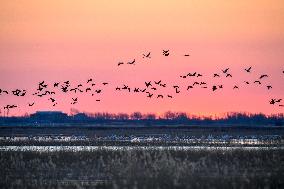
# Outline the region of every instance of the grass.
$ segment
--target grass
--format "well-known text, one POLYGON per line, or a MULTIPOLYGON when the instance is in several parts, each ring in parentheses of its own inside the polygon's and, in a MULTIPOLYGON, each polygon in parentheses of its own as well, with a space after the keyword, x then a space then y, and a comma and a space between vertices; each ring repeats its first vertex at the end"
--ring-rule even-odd
POLYGON ((118 151, 102 150, 90 152, 85 151, 77 152, 30 152, 0 151, 0 188, 143 188, 147 189, 156 188, 164 189, 171 188, 277 188, 284 188, 284 151, 276 149, 270 150, 245 150, 237 149, 235 150, 193 150, 185 151, 163 150, 122 150, 118 151))

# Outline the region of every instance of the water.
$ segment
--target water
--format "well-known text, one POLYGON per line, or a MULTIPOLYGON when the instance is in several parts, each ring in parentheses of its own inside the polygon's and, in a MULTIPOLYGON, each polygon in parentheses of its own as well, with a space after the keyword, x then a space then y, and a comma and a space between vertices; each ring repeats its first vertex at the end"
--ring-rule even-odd
POLYGON ((0 146, 0 151, 27 151, 44 152, 48 152, 69 151, 73 152, 90 151, 88 152, 104 150, 109 151, 121 151, 142 150, 167 150, 182 151, 203 150, 207 150, 211 151, 216 150, 226 151, 231 150, 279 150, 284 150, 284 147, 253 147, 249 146, 245 147, 230 147, 204 146, 0 146))

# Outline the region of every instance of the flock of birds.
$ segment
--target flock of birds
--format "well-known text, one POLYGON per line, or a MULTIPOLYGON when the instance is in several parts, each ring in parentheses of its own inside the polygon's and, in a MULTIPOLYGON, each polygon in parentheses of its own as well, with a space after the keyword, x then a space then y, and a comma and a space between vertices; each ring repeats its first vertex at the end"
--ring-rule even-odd
MULTIPOLYGON (((88 94, 94 97, 96 97, 95 101, 100 102, 101 100, 98 95, 103 94, 103 87, 110 84, 106 82, 95 83, 93 78, 90 78, 84 83, 73 85, 72 86, 69 80, 61 82, 54 82, 53 84, 49 84, 44 81, 39 82, 37 86, 36 90, 32 95, 40 98, 44 98, 51 102, 52 107, 58 104, 57 100, 55 96, 60 92, 64 94, 70 94, 75 96, 70 99, 70 104, 73 105, 77 104, 79 102, 79 98, 77 94, 88 94)), ((156 99, 170 98, 170 99, 174 98, 174 94, 178 94, 182 91, 182 87, 179 85, 175 85, 171 86, 161 80, 156 81, 144 81, 143 87, 139 86, 131 87, 127 84, 123 84, 115 87, 115 92, 126 92, 135 94, 140 93, 144 94, 148 98, 158 98, 156 99), (160 89, 164 88, 170 88, 174 90, 168 94, 160 93, 160 89)), ((223 84, 215 85, 210 85, 204 81, 195 81, 190 85, 188 85, 184 88, 188 91, 199 86, 200 88, 209 89, 214 92, 222 89, 225 87, 223 84)), ((23 97, 27 95, 27 90, 23 89, 16 89, 11 91, 0 89, 0 95, 13 95, 19 97, 23 97)), ((230 78, 234 77, 230 71, 230 68, 226 68, 221 70, 220 69, 220 73, 213 73, 212 76, 214 78, 219 78, 221 77, 230 78)), ((244 85, 255 84, 260 85, 264 85, 264 80, 270 76, 267 74, 261 74, 256 80, 252 81, 244 81, 244 85)), ((196 72, 191 72, 178 76, 183 79, 192 78, 197 78, 199 79, 204 77, 204 74, 196 72)), ((275 105, 280 107, 284 107, 284 105, 281 98, 273 98, 269 100, 270 105, 275 105)), ((8 116, 9 110, 19 107, 15 104, 8 104, 3 107, 4 111, 8 116)), ((134 59, 126 63, 124 62, 118 62, 118 66, 126 64, 131 65, 135 65, 137 59, 134 59)), ((249 74, 252 73, 253 69, 252 67, 247 67, 243 71, 249 74)), ((170 55, 170 50, 163 50, 162 55, 166 57, 170 55)), ((147 52, 149 53, 142 54, 142 58, 151 58, 151 52, 147 52)), ((30 107, 34 106, 37 103, 34 101, 27 104, 30 107)), ((231 88, 234 90, 238 90, 240 87, 239 85, 235 85, 231 88)), ((266 85, 267 90, 272 90, 272 85, 266 85)), ((185 53, 183 56, 187 57, 191 55, 185 53)), ((281 72, 284 74, 284 71, 281 72)))

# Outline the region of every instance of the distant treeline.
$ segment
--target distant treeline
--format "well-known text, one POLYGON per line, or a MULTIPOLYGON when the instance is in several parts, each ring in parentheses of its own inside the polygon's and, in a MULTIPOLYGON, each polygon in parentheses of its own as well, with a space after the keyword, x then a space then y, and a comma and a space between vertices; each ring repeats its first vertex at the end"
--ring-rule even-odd
POLYGON ((72 124, 97 124, 126 125, 137 125, 150 126, 159 125, 163 126, 172 125, 216 125, 220 126, 224 125, 265 126, 271 125, 276 126, 284 126, 284 114, 279 114, 267 115, 259 113, 260 114, 243 113, 233 112, 225 114, 223 117, 203 116, 197 116, 189 115, 183 112, 178 112, 166 111, 162 116, 158 116, 154 113, 150 113, 144 114, 140 112, 134 112, 130 114, 124 113, 117 113, 117 114, 105 112, 91 113, 77 113, 72 115, 68 115, 64 113, 60 112, 37 112, 37 113, 20 117, 0 117, 0 125, 9 125, 16 124, 14 125, 53 124, 63 124, 67 123, 72 124))

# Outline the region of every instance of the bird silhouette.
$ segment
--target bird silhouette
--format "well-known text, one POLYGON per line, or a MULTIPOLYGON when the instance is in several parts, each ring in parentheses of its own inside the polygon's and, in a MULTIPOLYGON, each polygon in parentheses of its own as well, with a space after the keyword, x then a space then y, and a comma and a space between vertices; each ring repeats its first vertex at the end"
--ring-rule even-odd
POLYGON ((236 85, 232 88, 234 89, 238 89, 240 88, 236 85))
POLYGON ((255 81, 254 82, 254 83, 258 83, 260 86, 261 82, 257 80, 255 81))
POLYGON ((245 71, 249 73, 251 72, 252 67, 248 67, 250 68, 246 68, 245 71))
POLYGON ((145 84, 147 88, 151 86, 152 86, 151 81, 147 82, 145 82, 145 84))
POLYGON ((134 65, 135 65, 135 59, 132 61, 127 63, 127 64, 134 65))
POLYGON ((92 82, 94 80, 91 78, 87 80, 87 83, 92 82))
POLYGON ((213 85, 212 90, 215 91, 217 90, 217 86, 213 85))
POLYGON ((184 54, 184 56, 189 57, 187 56, 191 56, 188 54, 184 54))
POLYGON ((150 98, 154 95, 149 92, 145 92, 149 95, 148 96, 146 96, 150 98))
POLYGON ((168 98, 173 98, 173 96, 171 95, 167 95, 168 98))
POLYGON ((232 75, 231 74, 227 74, 226 77, 232 77, 232 75))
POLYGON ((151 58, 150 54, 152 53, 150 52, 147 54, 143 54, 143 58, 151 58))
POLYGON ((101 84, 105 85, 108 85, 110 83, 105 82, 101 84))
POLYGON ((163 50, 163 55, 165 56, 169 56, 169 50, 163 50))
POLYGON ((115 91, 116 90, 120 90, 119 91, 121 90, 120 87, 116 87, 115 91))
POLYGON ((220 75, 218 74, 214 74, 213 78, 214 77, 220 77, 220 75))
POLYGON ((163 98, 163 95, 158 95, 157 98, 163 98))
POLYGON ((187 89, 188 90, 193 88, 193 86, 188 86, 187 89))
POLYGON ((269 76, 265 74, 264 74, 260 76, 259 79, 262 79, 269 76))
POLYGON ((155 84, 159 85, 161 82, 161 80, 160 80, 157 82, 154 81, 155 84))
POLYGON ((118 65, 119 66, 125 64, 123 62, 119 62, 118 65))
POLYGON ((268 90, 272 89, 272 86, 268 85, 267 88, 268 90))
POLYGON ((33 103, 29 104, 31 103, 28 103, 29 106, 33 106, 35 103, 34 101, 33 103))
POLYGON ((58 87, 60 83, 59 82, 55 82, 57 83, 54 83, 54 87, 58 87))
POLYGON ((229 68, 227 68, 223 70, 221 71, 226 74, 229 70, 229 68))
POLYGON ((247 84, 249 84, 249 82, 247 81, 243 81, 247 84))

